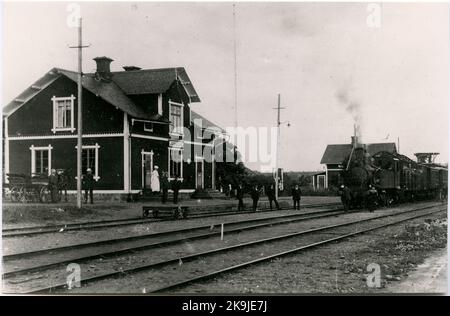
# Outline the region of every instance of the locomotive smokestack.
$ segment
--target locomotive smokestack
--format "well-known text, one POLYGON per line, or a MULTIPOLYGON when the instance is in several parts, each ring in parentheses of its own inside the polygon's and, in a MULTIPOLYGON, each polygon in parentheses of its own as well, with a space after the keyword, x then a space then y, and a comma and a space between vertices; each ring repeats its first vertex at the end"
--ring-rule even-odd
POLYGON ((359 142, 361 141, 360 137, 360 133, 359 126, 356 124, 354 124, 354 134, 351 138, 351 142, 352 148, 361 148, 362 146, 363 145, 359 142))
POLYGON ((356 148, 358 143, 357 136, 351 136, 351 144, 353 148, 356 148))

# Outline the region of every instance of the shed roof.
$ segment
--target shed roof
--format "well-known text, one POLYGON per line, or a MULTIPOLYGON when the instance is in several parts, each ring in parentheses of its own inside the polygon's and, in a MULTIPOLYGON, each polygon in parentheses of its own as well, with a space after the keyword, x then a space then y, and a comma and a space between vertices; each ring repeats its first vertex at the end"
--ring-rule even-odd
MULTIPOLYGON (((352 146, 351 144, 331 144, 327 146, 320 163, 323 164, 341 164, 347 159, 351 152, 352 146)), ((395 143, 372 143, 366 145, 368 153, 371 155, 381 151, 385 151, 391 153, 395 153, 397 152, 395 143)))

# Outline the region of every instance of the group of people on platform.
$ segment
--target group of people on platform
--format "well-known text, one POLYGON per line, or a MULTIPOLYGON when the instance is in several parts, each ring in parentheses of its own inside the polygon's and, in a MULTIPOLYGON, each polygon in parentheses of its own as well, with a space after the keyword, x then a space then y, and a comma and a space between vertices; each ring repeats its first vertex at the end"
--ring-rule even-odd
MULTIPOLYGON (((276 209, 280 211, 280 207, 276 197, 275 188, 275 184, 270 184, 265 191, 267 197, 268 197, 270 208, 270 210, 273 210, 273 205, 275 205, 276 209)), ((252 200, 252 210, 257 211, 260 195, 261 197, 262 186, 254 185, 250 191, 250 196, 252 200)), ((292 188, 291 193, 293 201, 293 205, 294 209, 299 210, 300 208, 300 202, 302 193, 300 188, 298 184, 297 184, 292 188)), ((245 209, 243 200, 244 196, 244 192, 243 185, 239 184, 236 191, 236 197, 238 201, 238 211, 244 211, 245 209)))
POLYGON ((174 180, 169 183, 168 172, 163 171, 161 177, 159 175, 159 167, 155 165, 151 174, 150 181, 150 187, 153 194, 157 194, 161 193, 161 202, 166 204, 168 197, 168 191, 170 186, 173 192, 173 203, 177 205, 179 198, 179 193, 181 186, 181 182, 177 174, 174 179, 174 180))

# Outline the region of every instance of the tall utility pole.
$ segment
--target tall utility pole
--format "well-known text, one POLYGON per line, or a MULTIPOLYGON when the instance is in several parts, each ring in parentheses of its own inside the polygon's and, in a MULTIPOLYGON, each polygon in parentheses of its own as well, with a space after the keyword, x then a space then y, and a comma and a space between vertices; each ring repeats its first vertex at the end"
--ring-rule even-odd
POLYGON ((236 20, 235 5, 233 2, 233 25, 234 55, 234 94, 235 98, 234 111, 234 121, 235 127, 237 130, 238 124, 238 120, 237 99, 237 55, 236 34, 236 20))
POLYGON ((278 104, 277 108, 273 108, 277 110, 277 142, 276 151, 275 172, 275 196, 278 201, 279 180, 278 169, 279 146, 280 140, 280 127, 281 123, 280 118, 280 113, 281 109, 286 109, 283 107, 281 107, 281 96, 282 95, 278 94, 278 104))
POLYGON ((78 46, 71 46, 70 48, 78 48, 78 86, 77 119, 77 208, 81 210, 82 204, 82 190, 81 186, 82 182, 82 123, 82 49, 90 46, 82 46, 82 19, 80 16, 79 20, 78 35, 78 46))

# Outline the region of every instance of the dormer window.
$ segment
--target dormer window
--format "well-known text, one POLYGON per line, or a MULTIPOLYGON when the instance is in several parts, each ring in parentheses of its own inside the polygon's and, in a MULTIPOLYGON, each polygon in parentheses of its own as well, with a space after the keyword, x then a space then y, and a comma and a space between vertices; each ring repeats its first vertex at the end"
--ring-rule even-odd
POLYGON ((72 94, 70 97, 52 97, 53 105, 53 125, 52 132, 55 133, 61 131, 68 131, 73 132, 75 131, 74 122, 74 102, 75 98, 72 94))

